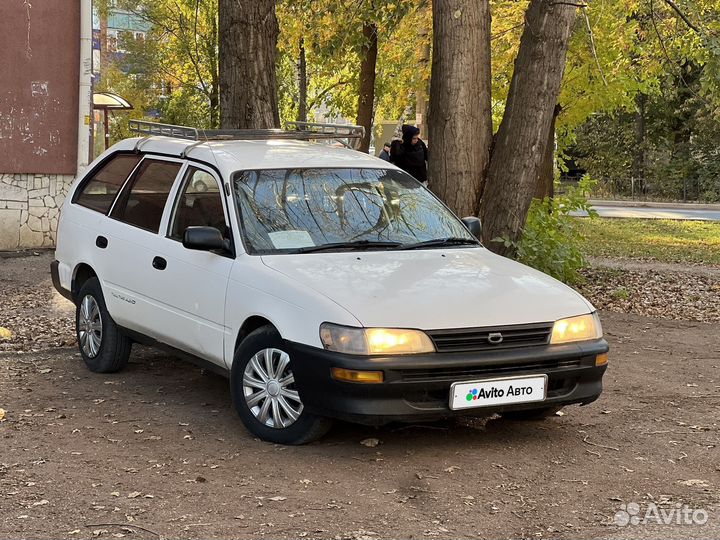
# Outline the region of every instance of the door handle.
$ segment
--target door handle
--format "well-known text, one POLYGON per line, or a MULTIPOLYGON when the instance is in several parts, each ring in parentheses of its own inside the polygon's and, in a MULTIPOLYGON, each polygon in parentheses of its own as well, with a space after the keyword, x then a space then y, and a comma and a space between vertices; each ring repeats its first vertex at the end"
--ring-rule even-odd
POLYGON ((108 246, 108 241, 106 237, 102 236, 98 236, 96 239, 96 246, 99 248, 104 249, 108 246))
POLYGON ((152 264, 153 268, 157 269, 158 270, 163 270, 167 267, 167 262, 164 258, 157 256, 153 258, 152 264))

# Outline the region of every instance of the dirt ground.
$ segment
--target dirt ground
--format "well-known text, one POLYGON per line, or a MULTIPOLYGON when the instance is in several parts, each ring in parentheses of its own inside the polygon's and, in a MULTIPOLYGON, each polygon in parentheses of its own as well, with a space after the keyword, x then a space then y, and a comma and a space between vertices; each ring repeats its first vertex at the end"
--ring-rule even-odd
POLYGON ((128 369, 116 375, 95 375, 86 370, 67 333, 67 322, 56 323, 46 338, 35 340, 34 335, 69 308, 49 291, 20 302, 17 292, 32 285, 46 291, 48 253, 35 257, 0 259, 0 325, 18 329, 23 345, 0 352, 0 407, 7 412, 0 426, 0 538, 326 538, 330 539, 431 538, 720 538, 720 324, 648 318, 639 315, 603 312, 602 318, 612 350, 602 398, 591 406, 565 408, 565 414, 542 422, 512 422, 497 418, 375 428, 339 423, 322 441, 303 447, 283 447, 262 442, 249 435, 232 409, 227 380, 150 349, 135 346, 128 369), (681 504, 708 512, 706 525, 616 525, 612 516, 630 502, 672 509, 681 504), (378 446, 364 446, 366 439, 378 439, 378 446))

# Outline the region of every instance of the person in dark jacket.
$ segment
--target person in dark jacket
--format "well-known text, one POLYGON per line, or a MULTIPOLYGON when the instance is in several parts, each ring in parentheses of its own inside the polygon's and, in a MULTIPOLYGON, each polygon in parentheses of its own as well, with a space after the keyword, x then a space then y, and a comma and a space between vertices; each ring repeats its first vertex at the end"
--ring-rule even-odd
POLYGON ((390 161, 390 152, 391 148, 390 143, 385 142, 387 143, 384 143, 383 148, 378 157, 383 160, 386 161, 390 161))
POLYGON ((402 125, 402 141, 393 141, 390 154, 390 161, 400 168, 414 177, 419 181, 424 183, 427 182, 427 170, 428 150, 426 144, 419 137, 420 130, 416 127, 411 125, 402 125))

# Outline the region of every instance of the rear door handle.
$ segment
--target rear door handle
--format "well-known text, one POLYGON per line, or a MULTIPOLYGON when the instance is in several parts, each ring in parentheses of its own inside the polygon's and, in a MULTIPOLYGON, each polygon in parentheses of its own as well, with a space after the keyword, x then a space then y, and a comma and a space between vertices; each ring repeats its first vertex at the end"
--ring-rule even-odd
POLYGON ((163 270, 167 267, 167 262, 164 258, 157 256, 153 258, 152 264, 153 268, 157 269, 158 270, 163 270))
POLYGON ((104 249, 108 246, 108 241, 106 237, 102 236, 98 236, 96 239, 96 246, 99 248, 104 249))

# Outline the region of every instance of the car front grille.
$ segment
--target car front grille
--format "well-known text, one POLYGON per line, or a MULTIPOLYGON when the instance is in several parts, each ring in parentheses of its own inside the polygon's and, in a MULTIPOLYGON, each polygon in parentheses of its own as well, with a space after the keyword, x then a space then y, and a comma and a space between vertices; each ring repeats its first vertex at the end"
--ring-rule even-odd
POLYGON ((438 352, 471 352, 546 345, 549 341, 552 330, 553 323, 530 324, 494 327, 435 330, 426 332, 432 340, 438 352), (502 341, 498 343, 492 343, 491 338, 497 339, 498 334, 502 336, 502 341))
POLYGON ((582 358, 571 358, 573 359, 519 362, 508 364, 481 365, 468 367, 459 367, 424 369, 406 369, 400 370, 400 376, 403 381, 410 382, 438 381, 442 380, 455 381, 470 380, 482 377, 493 376, 509 376, 521 372, 535 371, 542 372, 559 369, 576 368, 583 365, 582 358))

